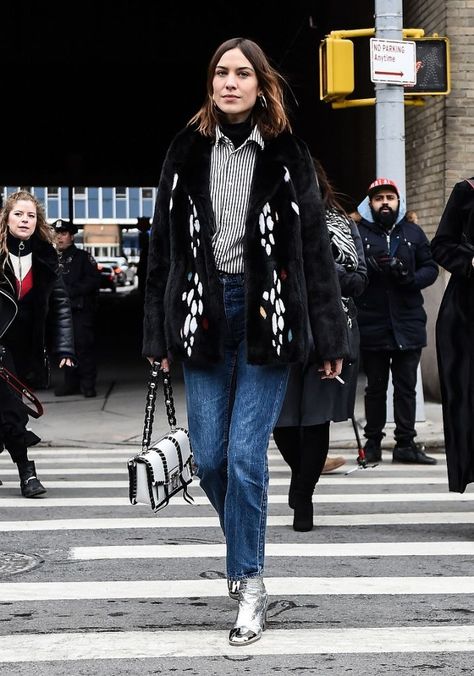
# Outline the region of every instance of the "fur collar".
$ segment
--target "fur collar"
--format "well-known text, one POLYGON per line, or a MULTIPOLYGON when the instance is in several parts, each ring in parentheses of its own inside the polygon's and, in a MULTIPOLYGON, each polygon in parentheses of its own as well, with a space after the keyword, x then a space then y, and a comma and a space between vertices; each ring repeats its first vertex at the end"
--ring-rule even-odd
MULTIPOLYGON (((213 138, 205 137, 194 129, 188 127, 181 131, 175 138, 172 144, 173 157, 175 169, 180 176, 183 186, 193 199, 200 198, 210 202, 209 184, 210 180, 210 162, 212 147, 215 141, 213 138)), ((258 214, 265 203, 277 189, 281 179, 282 164, 288 164, 288 158, 295 154, 295 137, 288 133, 283 133, 274 139, 266 140, 264 149, 259 149, 255 168, 254 181, 248 212, 249 216, 258 214)))

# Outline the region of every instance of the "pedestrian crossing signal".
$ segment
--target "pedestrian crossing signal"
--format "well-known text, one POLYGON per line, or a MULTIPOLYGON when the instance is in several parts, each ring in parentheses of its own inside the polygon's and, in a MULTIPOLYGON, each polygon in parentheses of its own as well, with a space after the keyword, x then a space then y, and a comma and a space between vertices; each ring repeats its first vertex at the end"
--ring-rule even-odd
POLYGON ((321 42, 319 52, 320 86, 320 99, 327 102, 344 99, 348 95, 352 93, 354 89, 354 46, 352 41, 346 39, 342 39, 327 37, 321 42))
POLYGON ((413 39, 416 45, 416 84, 412 86, 405 86, 404 90, 404 94, 409 96, 442 95, 446 95, 450 93, 450 64, 449 39, 445 37, 429 37, 425 38, 417 38, 413 39))

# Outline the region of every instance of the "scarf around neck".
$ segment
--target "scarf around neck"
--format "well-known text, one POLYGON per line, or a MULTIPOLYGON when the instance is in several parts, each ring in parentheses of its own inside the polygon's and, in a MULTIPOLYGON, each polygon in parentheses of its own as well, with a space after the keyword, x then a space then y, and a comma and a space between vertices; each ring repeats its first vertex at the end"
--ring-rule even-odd
POLYGON ((20 301, 30 292, 33 287, 32 250, 31 240, 21 240, 8 233, 7 238, 7 245, 9 254, 8 258, 14 273, 16 287, 17 297, 20 301))

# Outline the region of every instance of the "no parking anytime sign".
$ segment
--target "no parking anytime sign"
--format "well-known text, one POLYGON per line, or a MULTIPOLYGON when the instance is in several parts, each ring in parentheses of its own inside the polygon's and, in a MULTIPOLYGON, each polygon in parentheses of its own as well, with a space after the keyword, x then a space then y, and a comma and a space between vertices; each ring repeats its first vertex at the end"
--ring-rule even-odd
POLYGON ((406 85, 416 85, 416 45, 414 41, 383 40, 385 39, 370 38, 370 45, 371 82, 378 83, 406 85))

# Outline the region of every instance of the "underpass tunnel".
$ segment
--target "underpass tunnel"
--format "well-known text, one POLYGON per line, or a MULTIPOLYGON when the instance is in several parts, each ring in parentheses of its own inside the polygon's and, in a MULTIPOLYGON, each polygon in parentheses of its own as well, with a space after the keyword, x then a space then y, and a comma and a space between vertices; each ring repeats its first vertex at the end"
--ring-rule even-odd
MULTIPOLYGON (((97 3, 87 12, 83 3, 68 4, 75 17, 71 22, 55 3, 27 2, 5 8, 0 52, 6 77, 4 87, 10 103, 4 107, 0 184, 4 186, 157 186, 166 147, 203 102, 207 64, 216 46, 227 38, 242 34, 259 42, 289 83, 288 98, 295 132, 307 142, 312 153, 320 159, 349 210, 359 202, 374 172, 374 109, 333 110, 319 99, 318 49, 320 41, 329 31, 373 26, 374 0, 336 5, 314 1, 290 3, 277 10, 274 2, 227 4, 212 2, 194 7, 177 3, 167 6, 151 1, 137 3, 121 0, 111 10, 97 3)), ((113 354, 121 346, 127 355, 138 352, 138 301, 132 293, 112 299, 102 293, 98 334, 100 355, 113 354)), ((365 96, 368 78, 368 44, 356 43, 356 95, 365 96)))

